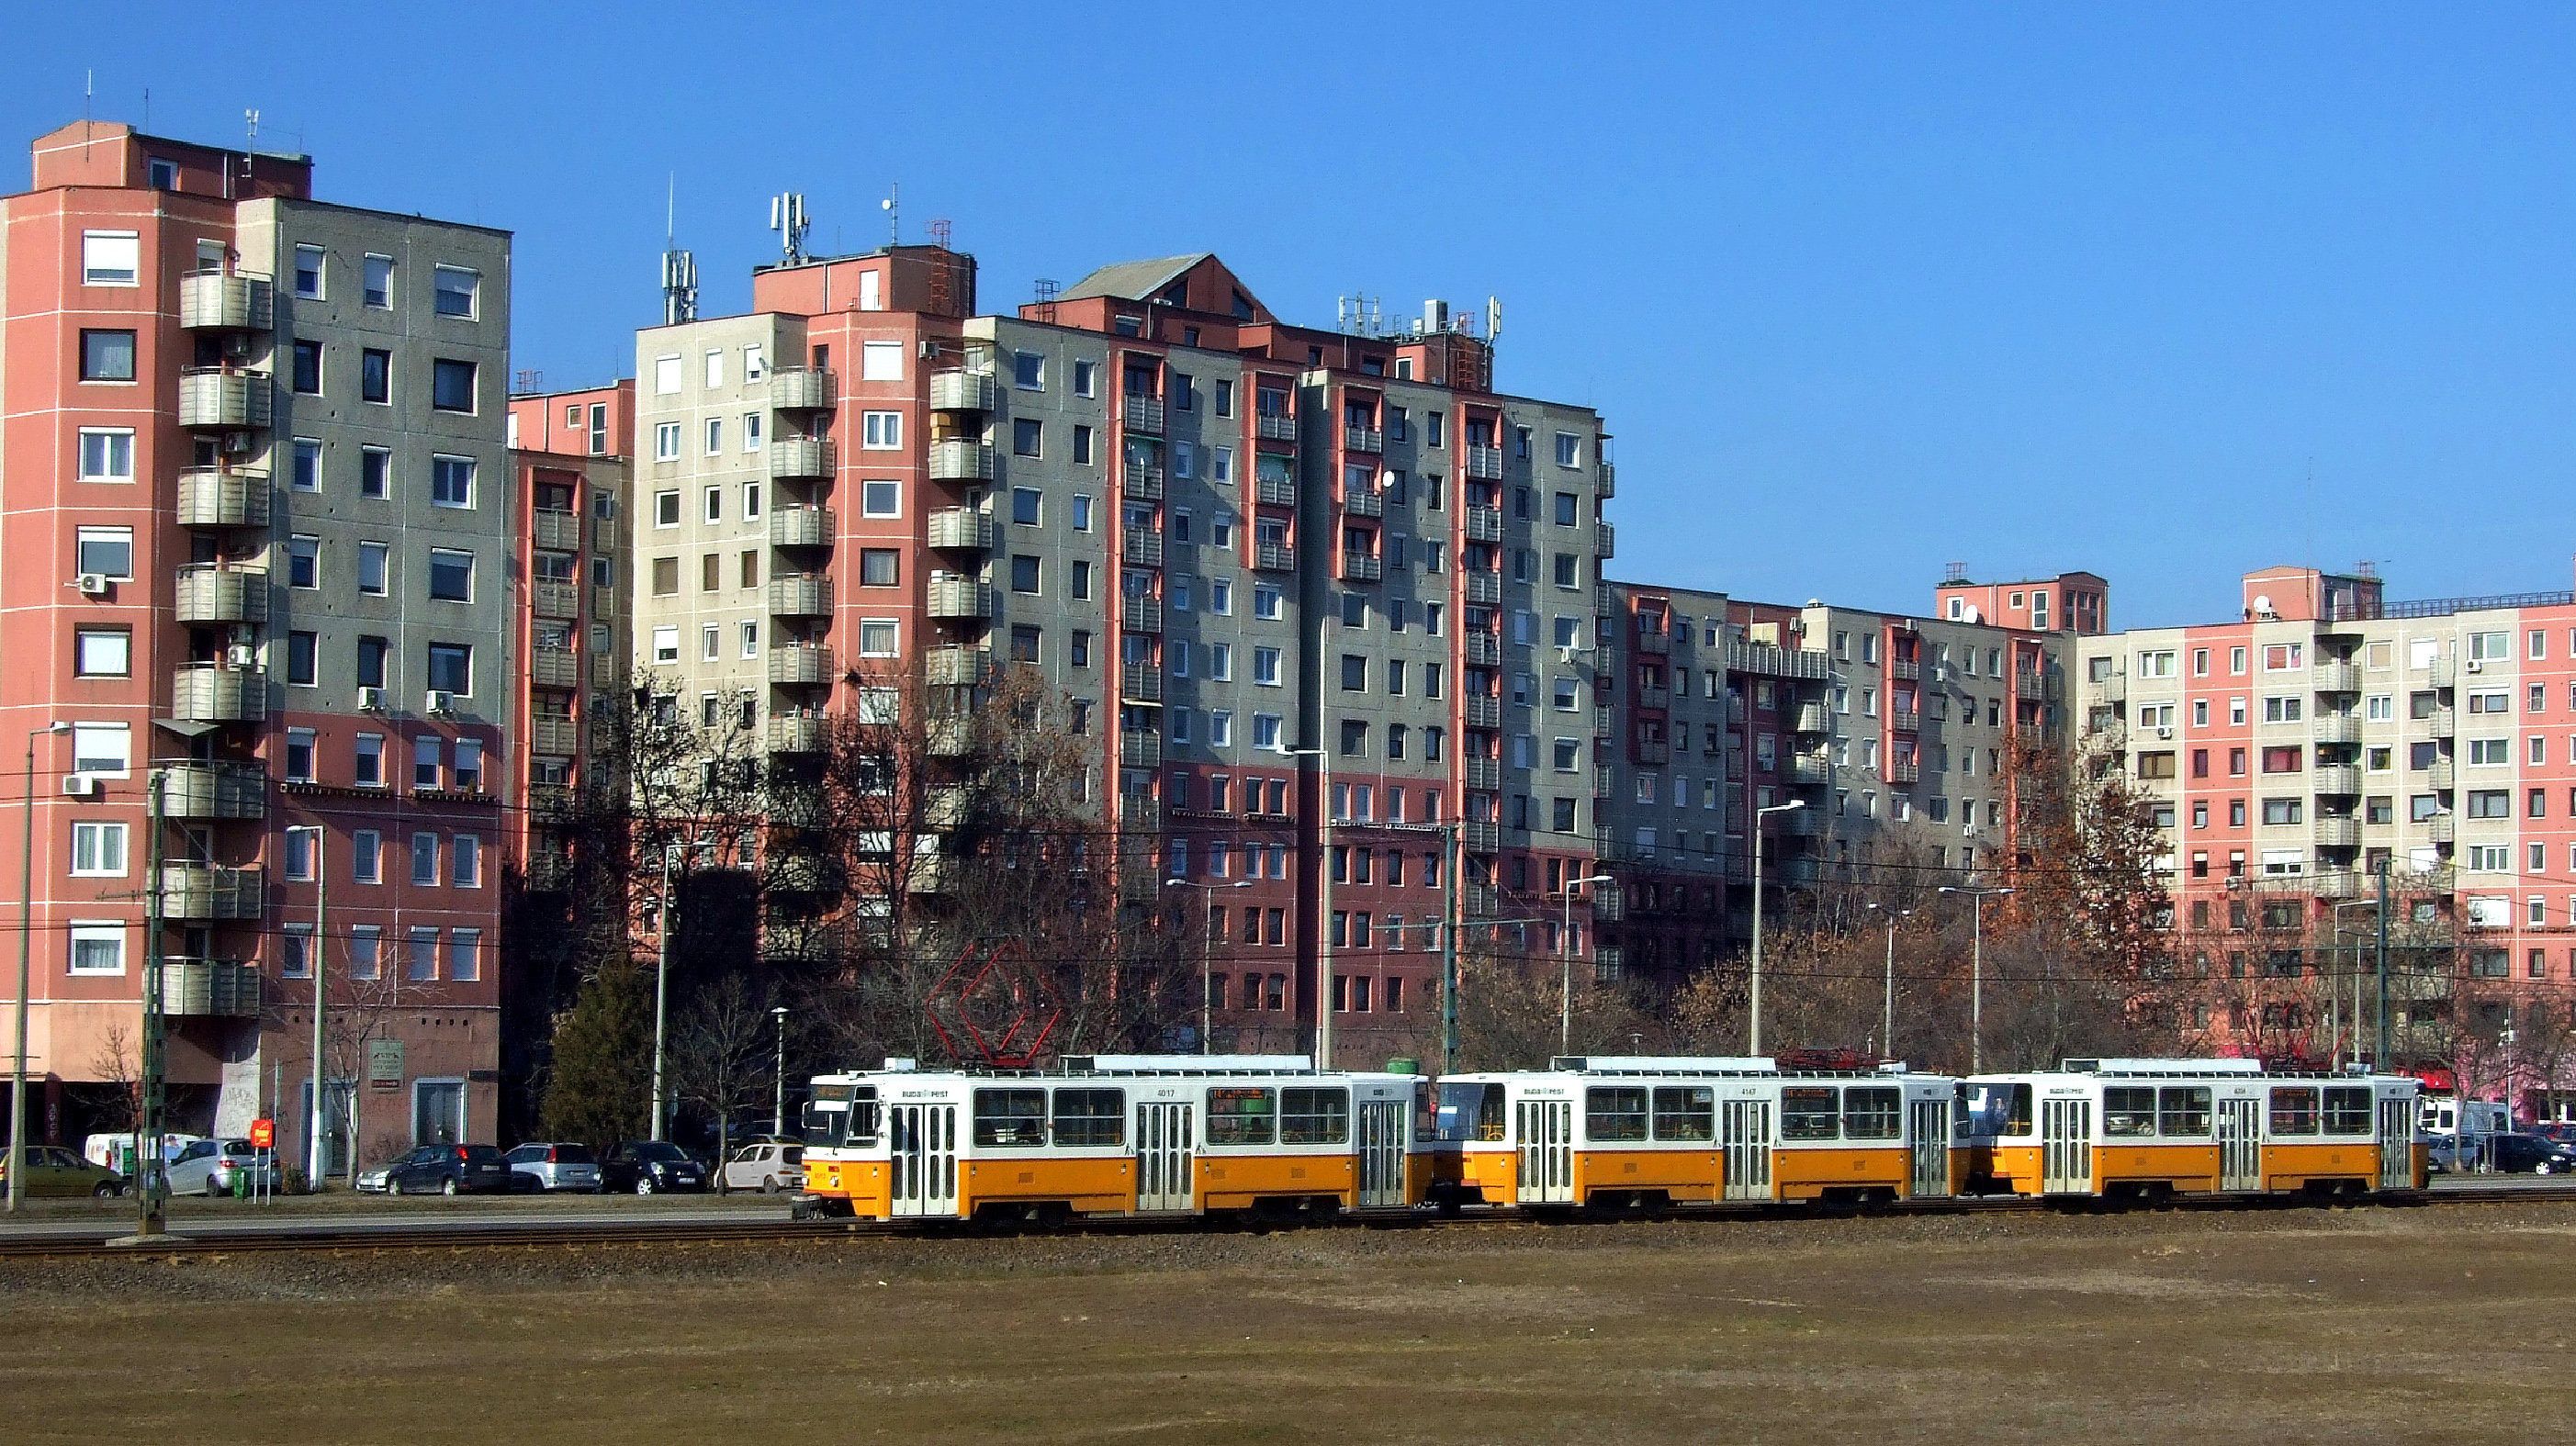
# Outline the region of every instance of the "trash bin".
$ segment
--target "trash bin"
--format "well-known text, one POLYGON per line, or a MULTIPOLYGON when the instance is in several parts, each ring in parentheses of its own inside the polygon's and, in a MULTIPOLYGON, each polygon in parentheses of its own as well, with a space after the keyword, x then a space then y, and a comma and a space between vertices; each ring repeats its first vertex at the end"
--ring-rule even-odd
POLYGON ((238 1200, 247 1200, 251 1195, 251 1171, 245 1168, 236 1171, 232 1178, 232 1196, 238 1200))

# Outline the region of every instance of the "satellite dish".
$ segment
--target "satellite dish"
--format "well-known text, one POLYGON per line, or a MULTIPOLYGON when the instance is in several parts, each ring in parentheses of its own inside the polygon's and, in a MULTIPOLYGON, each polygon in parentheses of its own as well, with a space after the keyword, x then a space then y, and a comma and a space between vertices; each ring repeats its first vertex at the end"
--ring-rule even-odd
POLYGON ((1981 612, 1975 605, 1969 605, 1964 611, 1963 620, 1971 625, 1981 622, 1981 612))
POLYGON ((2257 594, 2252 601, 2253 609, 2259 614, 2268 614, 2274 611, 2272 600, 2268 594, 2257 594))

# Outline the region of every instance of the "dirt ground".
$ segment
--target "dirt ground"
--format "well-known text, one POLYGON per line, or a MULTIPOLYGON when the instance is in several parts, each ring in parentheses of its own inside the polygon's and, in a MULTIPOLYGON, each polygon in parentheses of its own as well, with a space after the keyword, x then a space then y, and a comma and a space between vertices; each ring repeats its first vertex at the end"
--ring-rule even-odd
POLYGON ((2576 1205, 2530 1204, 2323 1211, 1585 1225, 678 1247, 0 1264, 0 1298, 12 1344, 0 1358, 0 1435, 12 1440, 398 1440, 1205 1441, 2436 1441, 2566 1439, 2567 1410, 2555 1393, 2576 1329, 2576 1205))

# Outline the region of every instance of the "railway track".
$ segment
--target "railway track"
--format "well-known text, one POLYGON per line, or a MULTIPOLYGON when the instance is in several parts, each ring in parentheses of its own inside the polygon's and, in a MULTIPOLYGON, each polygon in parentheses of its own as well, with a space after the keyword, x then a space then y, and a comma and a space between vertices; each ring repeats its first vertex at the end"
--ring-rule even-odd
MULTIPOLYGON (((1542 1230, 1647 1218, 1637 1214, 1577 1212, 1546 1216, 1474 1210, 1450 1217, 1429 1211, 1355 1213, 1314 1219, 1109 1219, 1078 1221, 1046 1231, 848 1221, 592 1221, 443 1225, 323 1224, 291 1230, 224 1228, 198 1235, 178 1234, 154 1244, 119 1244, 103 1236, 0 1237, 0 1260, 211 1258, 241 1255, 560 1250, 592 1247, 809 1244, 930 1234, 1005 1239, 1023 1233, 1120 1235, 1342 1226, 1380 1229, 1483 1228, 1542 1230)), ((2126 1209, 2161 1211, 2236 1211, 2488 1204, 2522 1201, 2576 1203, 2576 1181, 2563 1185, 2463 1184, 2351 1202, 2321 1201, 2298 1196, 2174 1197, 2148 1205, 2116 1206, 2088 1200, 1976 1197, 1911 1200, 1861 1209, 1799 1205, 1699 1206, 1660 1217, 1678 1221, 1970 1215, 1988 1213, 2110 1214, 2126 1209)))

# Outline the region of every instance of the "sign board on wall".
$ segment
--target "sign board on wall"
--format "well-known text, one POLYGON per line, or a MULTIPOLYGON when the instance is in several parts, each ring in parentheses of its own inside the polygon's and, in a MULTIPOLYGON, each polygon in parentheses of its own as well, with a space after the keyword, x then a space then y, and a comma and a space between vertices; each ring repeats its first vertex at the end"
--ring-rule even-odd
POLYGON ((370 1086, 379 1089, 397 1089, 405 1076, 404 1042, 396 1039, 369 1040, 367 1051, 367 1076, 370 1086))

